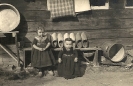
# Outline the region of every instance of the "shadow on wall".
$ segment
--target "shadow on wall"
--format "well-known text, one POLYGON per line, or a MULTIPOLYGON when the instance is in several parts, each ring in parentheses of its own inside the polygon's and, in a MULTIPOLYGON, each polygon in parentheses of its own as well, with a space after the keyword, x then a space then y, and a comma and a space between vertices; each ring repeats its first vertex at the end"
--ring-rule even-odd
POLYGON ((66 17, 61 17, 53 19, 52 21, 55 22, 60 22, 73 21, 78 22, 79 21, 77 17, 69 16, 64 16, 66 17))
POLYGON ((92 14, 92 10, 88 11, 85 11, 77 14, 77 17, 80 16, 78 17, 83 16, 91 16, 92 14))
POLYGON ((18 40, 21 44, 21 46, 24 46, 24 42, 25 38, 27 40, 29 40, 25 37, 28 32, 28 25, 26 20, 24 16, 22 16, 24 15, 20 13, 20 22, 18 26, 15 30, 19 31, 18 38, 18 40))
POLYGON ((30 2, 35 2, 37 0, 25 0, 23 1, 30 2))
MULTIPOLYGON (((25 38, 26 33, 27 35, 28 30, 28 26, 24 16, 20 13, 20 22, 18 26, 13 30, 11 31, 19 31, 18 35, 17 33, 18 37, 18 42, 20 42, 24 40, 25 38)), ((6 33, 4 34, 6 37, 1 38, 0 43, 5 44, 13 44, 16 42, 14 41, 15 39, 16 38, 12 37, 12 34, 6 33), (2 40, 2 41, 1 42, 1 40, 2 40)))
POLYGON ((90 15, 88 16, 92 15, 92 11, 83 11, 85 12, 78 13, 77 12, 75 17, 73 16, 68 16, 56 18, 51 21, 56 22, 64 22, 68 21, 79 22, 79 19, 78 18, 83 16, 87 16, 90 15))

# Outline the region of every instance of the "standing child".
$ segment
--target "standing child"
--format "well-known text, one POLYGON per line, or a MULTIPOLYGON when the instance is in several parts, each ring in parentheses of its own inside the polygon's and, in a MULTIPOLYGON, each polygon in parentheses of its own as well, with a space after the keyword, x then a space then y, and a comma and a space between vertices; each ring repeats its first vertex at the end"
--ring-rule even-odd
POLYGON ((58 70, 58 74, 60 77, 64 77, 65 79, 69 79, 80 76, 81 75, 80 72, 80 67, 78 57, 77 51, 73 49, 73 42, 71 38, 66 38, 64 42, 64 46, 63 50, 59 52, 58 59, 58 63, 59 61, 57 72, 58 70))
POLYGON ((41 77, 45 76, 44 75, 44 71, 45 69, 50 70, 52 70, 51 67, 54 63, 55 61, 54 56, 53 58, 52 51, 51 53, 49 48, 50 46, 50 42, 46 34, 44 34, 44 30, 42 28, 38 28, 37 31, 37 35, 34 39, 32 45, 33 46, 31 56, 31 65, 35 68, 39 69, 39 74, 37 74, 41 77))

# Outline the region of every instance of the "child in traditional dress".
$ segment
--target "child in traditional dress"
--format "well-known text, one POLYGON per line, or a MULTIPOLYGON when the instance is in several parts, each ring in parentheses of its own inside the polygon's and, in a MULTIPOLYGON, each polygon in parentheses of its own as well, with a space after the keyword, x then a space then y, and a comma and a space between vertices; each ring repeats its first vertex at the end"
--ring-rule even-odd
POLYGON ((51 67, 54 63, 55 65, 55 60, 52 54, 52 51, 51 53, 49 48, 50 46, 50 42, 47 35, 45 33, 44 35, 44 30, 42 28, 38 28, 37 30, 37 34, 39 35, 35 36, 35 37, 32 44, 33 48, 32 47, 31 62, 31 66, 33 66, 35 68, 39 69, 39 73, 38 76, 43 77, 44 75, 44 70, 46 69, 50 71, 52 70, 51 67))
POLYGON ((58 74, 60 77, 64 77, 66 79, 71 79, 76 77, 81 76, 80 71, 80 66, 78 56, 77 51, 73 49, 73 42, 71 38, 66 38, 64 42, 64 46, 62 50, 62 51, 59 52, 58 59, 58 63, 59 61, 57 72, 58 70, 58 74))

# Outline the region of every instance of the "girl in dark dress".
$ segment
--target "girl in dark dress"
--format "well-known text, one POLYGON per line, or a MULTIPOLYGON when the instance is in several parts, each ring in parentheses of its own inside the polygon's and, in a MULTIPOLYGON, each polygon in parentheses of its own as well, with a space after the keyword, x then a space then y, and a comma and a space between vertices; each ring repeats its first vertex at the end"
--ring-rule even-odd
POLYGON ((46 67, 48 70, 52 70, 50 69, 48 69, 48 68, 52 68, 50 67, 55 64, 55 60, 52 54, 52 53, 49 48, 50 46, 50 42, 47 35, 45 34, 44 36, 44 30, 42 28, 38 28, 37 31, 38 36, 35 36, 35 37, 32 44, 33 48, 32 46, 31 61, 31 66, 35 67, 33 68, 38 68, 39 70, 39 74, 37 74, 41 77, 44 76, 44 69, 46 69, 46 67))
POLYGON ((80 65, 78 59, 78 55, 76 50, 73 50, 73 43, 71 38, 66 38, 64 43, 64 47, 62 51, 59 52, 58 59, 58 63, 59 61, 57 72, 58 70, 58 74, 60 77, 64 77, 66 79, 70 79, 76 77, 81 76, 80 71, 80 65))

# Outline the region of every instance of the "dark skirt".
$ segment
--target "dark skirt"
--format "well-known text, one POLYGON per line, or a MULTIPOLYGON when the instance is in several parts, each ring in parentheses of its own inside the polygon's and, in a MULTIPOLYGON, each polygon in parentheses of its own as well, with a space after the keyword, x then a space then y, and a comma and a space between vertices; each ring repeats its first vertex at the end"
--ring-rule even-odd
POLYGON ((67 79, 70 79, 81 75, 80 72, 80 66, 79 62, 74 62, 74 58, 76 57, 69 57, 65 56, 67 57, 62 57, 62 62, 58 64, 58 70, 57 68, 58 74, 60 77, 63 77, 67 79))
POLYGON ((48 49, 44 51, 40 51, 36 49, 33 48, 32 50, 31 57, 31 65, 34 67, 38 67, 39 68, 44 67, 51 66, 55 64, 55 60, 51 50, 48 49))

